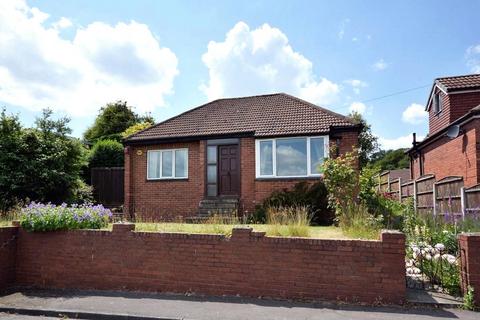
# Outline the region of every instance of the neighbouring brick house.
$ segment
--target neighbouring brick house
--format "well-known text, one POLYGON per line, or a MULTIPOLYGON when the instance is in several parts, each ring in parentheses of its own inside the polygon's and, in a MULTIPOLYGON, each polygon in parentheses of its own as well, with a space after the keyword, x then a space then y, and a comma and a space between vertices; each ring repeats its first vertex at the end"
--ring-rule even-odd
POLYGON ((322 177, 319 166, 329 154, 331 146, 335 146, 338 154, 348 151, 358 144, 358 134, 361 127, 348 118, 287 94, 280 93, 267 95, 216 100, 195 108, 124 139, 125 149, 125 197, 124 212, 148 219, 174 220, 235 208, 242 214, 252 214, 256 205, 275 190, 290 188, 300 181, 318 181, 322 177))
POLYGON ((463 176, 465 186, 469 187, 480 183, 480 74, 439 78, 435 80, 427 103, 426 110, 429 114, 429 132, 426 138, 420 142, 414 140, 412 149, 408 150, 411 163, 411 177, 415 179, 426 174, 434 174, 437 181, 448 176, 463 176), (460 130, 457 137, 450 137, 446 134, 453 131, 455 125, 460 130))

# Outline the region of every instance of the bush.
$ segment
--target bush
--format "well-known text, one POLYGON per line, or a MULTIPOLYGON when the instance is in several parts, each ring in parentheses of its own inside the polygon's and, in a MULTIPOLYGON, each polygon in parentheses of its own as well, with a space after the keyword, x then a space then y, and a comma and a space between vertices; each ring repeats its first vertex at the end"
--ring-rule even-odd
POLYGON ((334 214, 333 210, 328 207, 327 190, 322 180, 312 184, 307 182, 302 182, 298 183, 290 190, 275 191, 267 198, 263 201, 261 205, 257 205, 254 214, 249 219, 249 223, 265 223, 267 219, 267 212, 268 208, 275 208, 284 207, 282 208, 304 207, 308 209, 308 213, 312 224, 319 225, 329 225, 333 224, 334 214))
POLYGON ((122 138, 127 138, 127 137, 136 133, 142 130, 144 130, 152 126, 153 124, 154 123, 150 122, 146 121, 148 122, 143 122, 137 123, 133 125, 128 128, 121 134, 122 138))
POLYGON ((34 128, 23 128, 17 116, 8 116, 3 110, 0 115, 0 171, 0 210, 5 212, 28 199, 41 202, 61 203, 68 200, 74 194, 83 167, 87 165, 87 153, 80 141, 69 136, 71 132, 67 125, 69 121, 66 117, 56 120, 51 120, 52 110, 44 110, 43 115, 36 120, 34 128))
POLYGON ((111 216, 110 210, 106 209, 101 205, 82 205, 78 206, 76 205, 68 206, 64 204, 57 206, 50 204, 44 204, 32 202, 30 205, 22 209, 20 222, 22 227, 28 231, 52 231, 61 230, 84 229, 98 229, 106 227, 111 216))
POLYGON ((90 168, 99 167, 124 167, 124 149, 122 144, 116 141, 112 140, 100 140, 94 144, 91 151, 89 164, 90 168))

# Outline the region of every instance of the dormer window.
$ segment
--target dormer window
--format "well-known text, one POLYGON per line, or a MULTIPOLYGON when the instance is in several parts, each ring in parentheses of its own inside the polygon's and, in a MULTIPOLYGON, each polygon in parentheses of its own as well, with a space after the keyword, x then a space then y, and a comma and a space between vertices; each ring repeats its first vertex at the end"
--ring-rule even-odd
POLYGON ((442 98, 440 94, 438 93, 437 92, 434 96, 434 102, 433 100, 434 107, 433 105, 434 114, 436 114, 440 112, 442 107, 442 98))

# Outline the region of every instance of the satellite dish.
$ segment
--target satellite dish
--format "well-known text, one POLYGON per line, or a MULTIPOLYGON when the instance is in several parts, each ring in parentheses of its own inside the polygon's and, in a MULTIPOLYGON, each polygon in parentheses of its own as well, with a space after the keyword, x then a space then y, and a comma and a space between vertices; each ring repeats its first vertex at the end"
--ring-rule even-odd
POLYGON ((460 126, 458 125, 452 125, 448 130, 446 134, 450 139, 453 139, 459 136, 460 132, 460 126))

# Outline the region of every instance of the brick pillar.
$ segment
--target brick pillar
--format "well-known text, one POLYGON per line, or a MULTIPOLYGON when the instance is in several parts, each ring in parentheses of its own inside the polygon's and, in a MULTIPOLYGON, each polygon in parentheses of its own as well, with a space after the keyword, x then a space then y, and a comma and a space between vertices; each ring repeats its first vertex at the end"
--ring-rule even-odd
POLYGON ((123 212, 125 218, 130 218, 134 215, 133 208, 133 197, 131 185, 132 185, 131 176, 131 160, 133 149, 129 146, 124 147, 124 205, 123 212))
POLYGON ((466 294, 468 286, 473 287, 475 294, 475 305, 480 307, 480 233, 466 233, 458 236, 461 259, 461 276, 462 292, 466 294))

